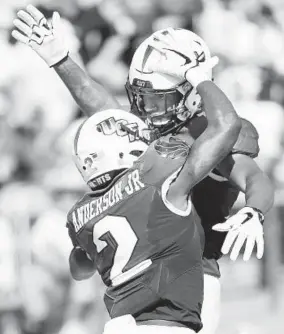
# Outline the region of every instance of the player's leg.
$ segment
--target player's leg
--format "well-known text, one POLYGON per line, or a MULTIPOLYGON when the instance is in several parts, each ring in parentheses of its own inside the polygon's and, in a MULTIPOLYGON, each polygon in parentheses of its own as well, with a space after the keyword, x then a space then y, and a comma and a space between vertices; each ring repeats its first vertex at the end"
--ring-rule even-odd
POLYGON ((164 326, 154 325, 137 325, 135 319, 130 315, 126 315, 112 319, 106 323, 103 334, 132 334, 195 334, 195 332, 189 328, 174 326, 168 326, 162 325, 164 326))
POLYGON ((137 332, 136 329, 137 327, 135 319, 129 314, 130 315, 126 315, 114 318, 108 321, 105 325, 103 334, 124 334, 129 333, 134 334, 137 332))
POLYGON ((215 334, 217 329, 220 315, 220 303, 221 289, 220 280, 215 277, 210 275, 204 274, 204 298, 201 315, 203 326, 202 330, 198 333, 203 334, 215 334))

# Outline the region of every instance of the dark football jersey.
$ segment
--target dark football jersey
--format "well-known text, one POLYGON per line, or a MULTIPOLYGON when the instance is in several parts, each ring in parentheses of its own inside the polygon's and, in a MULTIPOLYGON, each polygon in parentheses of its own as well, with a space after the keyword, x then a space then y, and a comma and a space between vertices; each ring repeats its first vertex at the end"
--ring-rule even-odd
POLYGON ((189 201, 188 212, 178 215, 172 211, 164 196, 164 188, 167 183, 167 179, 183 165, 188 151, 188 146, 181 141, 170 136, 153 143, 131 170, 127 171, 106 193, 99 195, 95 192, 87 193, 71 210, 68 215, 68 227, 75 233, 76 241, 90 256, 95 262, 99 273, 107 287, 104 300, 111 318, 131 313, 137 320, 166 320, 180 322, 197 331, 201 329, 200 313, 203 297, 203 279, 202 258, 204 239, 198 224, 195 220, 195 210, 189 201))
MULTIPOLYGON (((239 190, 232 185, 228 180, 223 177, 214 169, 211 174, 201 182, 195 186, 192 192, 192 201, 200 218, 205 234, 205 238, 204 259, 203 263, 204 267, 204 272, 211 275, 219 277, 220 275, 219 268, 216 260, 221 257, 221 248, 226 234, 218 232, 212 230, 212 226, 218 223, 224 222, 231 212, 231 210, 239 194, 239 190)), ((241 118, 242 126, 238 139, 233 148, 231 154, 244 154, 254 158, 259 154, 258 138, 258 133, 254 126, 247 120, 241 118)), ((207 125, 207 121, 204 116, 193 118, 189 125, 189 132, 195 139, 204 131, 207 125)))

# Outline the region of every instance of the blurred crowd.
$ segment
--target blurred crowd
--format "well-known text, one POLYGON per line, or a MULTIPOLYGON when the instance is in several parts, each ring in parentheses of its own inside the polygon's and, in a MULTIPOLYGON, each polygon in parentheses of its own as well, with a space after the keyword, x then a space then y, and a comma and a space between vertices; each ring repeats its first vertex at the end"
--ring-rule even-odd
POLYGON ((279 223, 284 217, 284 125, 284 2, 279 0, 53 0, 0 0, 0 147, 1 151, 0 182, 0 334, 100 334, 107 317, 102 303, 103 287, 97 276, 86 282, 77 283, 71 280, 68 270, 68 256, 72 246, 67 233, 65 215, 74 202, 86 189, 72 162, 71 151, 73 135, 77 125, 84 117, 67 90, 56 74, 29 48, 16 42, 11 36, 12 24, 16 11, 32 2, 49 18, 55 9, 61 14, 71 56, 96 80, 112 91, 122 103, 127 103, 124 87, 130 62, 135 49, 140 42, 154 31, 171 26, 189 29, 201 35, 207 43, 213 55, 219 55, 220 61, 215 72, 215 80, 228 95, 241 116, 251 121, 259 131, 261 152, 258 159, 259 163, 275 182, 277 215, 279 223))

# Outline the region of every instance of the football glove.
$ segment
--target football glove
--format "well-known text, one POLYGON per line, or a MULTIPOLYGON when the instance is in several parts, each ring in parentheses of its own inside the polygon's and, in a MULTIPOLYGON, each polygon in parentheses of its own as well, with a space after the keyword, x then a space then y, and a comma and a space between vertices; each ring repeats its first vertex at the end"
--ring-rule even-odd
POLYGON ((244 261, 248 261, 250 258, 254 248, 255 243, 257 247, 257 251, 256 255, 258 259, 262 258, 264 251, 264 245, 263 228, 264 216, 260 210, 250 207, 245 207, 228 219, 223 223, 214 225, 212 228, 213 230, 221 232, 228 232, 225 239, 221 250, 223 254, 228 254, 231 247, 230 259, 234 261, 236 260, 238 256, 243 245, 245 244, 245 249, 243 257, 244 261))
POLYGON ((29 46, 51 67, 53 66, 65 58, 69 52, 65 45, 64 36, 61 25, 60 16, 58 12, 54 12, 50 23, 44 16, 38 9, 31 5, 27 5, 26 10, 20 10, 17 14, 18 18, 13 21, 14 25, 18 30, 13 30, 12 35, 15 39, 29 46))
POLYGON ((197 87, 201 82, 205 81, 212 80, 210 70, 218 64, 219 60, 216 56, 206 60, 204 54, 199 55, 195 52, 189 53, 188 49, 186 50, 176 42, 172 35, 172 28, 167 29, 168 33, 165 35, 160 32, 153 35, 153 40, 148 44, 160 53, 162 57, 158 60, 149 64, 149 69, 161 73, 179 77, 181 79, 185 79, 190 82, 193 87, 197 87))

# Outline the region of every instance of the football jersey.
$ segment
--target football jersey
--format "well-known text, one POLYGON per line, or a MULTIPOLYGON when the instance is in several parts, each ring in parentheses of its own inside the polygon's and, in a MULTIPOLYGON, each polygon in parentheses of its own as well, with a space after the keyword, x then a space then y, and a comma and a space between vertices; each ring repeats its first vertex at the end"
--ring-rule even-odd
MULTIPOLYGON (((205 233, 204 263, 204 272, 211 275, 219 277, 220 275, 219 268, 216 260, 222 256, 221 249, 226 234, 211 230, 213 225, 224 222, 230 214, 233 206, 239 194, 239 190, 235 187, 226 179, 219 174, 217 170, 213 170, 207 177, 194 187, 192 194, 192 201, 199 216, 205 233)), ((241 118, 242 126, 238 139, 233 148, 231 154, 244 154, 254 158, 259 154, 258 138, 258 133, 254 126, 247 120, 241 118)), ((192 119, 189 125, 189 132, 195 139, 204 131, 207 125, 207 121, 205 117, 201 116, 192 119)))
POLYGON ((103 194, 92 192, 86 194, 71 210, 68 215, 68 226, 76 236, 76 241, 89 255, 95 262, 99 273, 107 288, 104 299, 108 312, 112 318, 126 314, 132 314, 137 321, 152 320, 165 320, 179 322, 197 331, 202 327, 200 318, 200 314, 203 297, 203 280, 202 257, 204 240, 200 229, 195 219, 194 209, 190 201, 186 211, 181 212, 173 207, 166 199, 166 192, 171 181, 185 161, 188 151, 188 146, 178 139, 168 136, 153 143, 132 168, 119 178, 108 191, 103 194))

